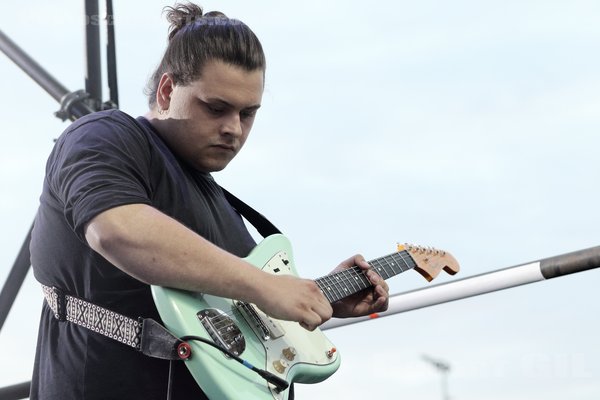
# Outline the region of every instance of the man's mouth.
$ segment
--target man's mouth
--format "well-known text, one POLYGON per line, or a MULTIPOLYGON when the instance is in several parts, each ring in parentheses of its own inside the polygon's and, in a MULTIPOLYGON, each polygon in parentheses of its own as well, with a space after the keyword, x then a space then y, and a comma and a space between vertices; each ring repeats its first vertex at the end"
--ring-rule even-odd
POLYGON ((235 151, 235 146, 226 144, 218 144, 213 146, 215 147, 230 151, 235 151))

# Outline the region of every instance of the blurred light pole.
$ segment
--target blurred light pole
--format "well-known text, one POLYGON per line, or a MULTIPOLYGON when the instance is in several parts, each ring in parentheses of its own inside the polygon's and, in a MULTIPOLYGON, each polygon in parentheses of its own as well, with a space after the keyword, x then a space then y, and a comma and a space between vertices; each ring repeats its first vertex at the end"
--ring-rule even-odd
POLYGON ((437 359, 435 359, 427 355, 423 354, 422 356, 423 360, 427 362, 433 366, 441 374, 442 382, 442 400, 451 400, 448 392, 448 374, 450 370, 450 363, 437 359))

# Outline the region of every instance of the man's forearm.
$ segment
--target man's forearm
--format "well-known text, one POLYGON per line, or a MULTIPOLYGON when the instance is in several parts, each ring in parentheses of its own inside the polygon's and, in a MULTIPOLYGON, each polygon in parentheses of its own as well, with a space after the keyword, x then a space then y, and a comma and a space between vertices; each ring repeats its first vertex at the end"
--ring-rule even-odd
POLYGON ((98 215, 86 226, 85 235, 89 245, 96 251, 117 267, 139 280, 149 284, 178 288, 208 293, 224 297, 241 299, 253 302, 257 300, 258 292, 262 282, 269 278, 268 274, 252 266, 245 261, 217 247, 183 225, 150 206, 141 204, 133 204, 113 208, 98 215))

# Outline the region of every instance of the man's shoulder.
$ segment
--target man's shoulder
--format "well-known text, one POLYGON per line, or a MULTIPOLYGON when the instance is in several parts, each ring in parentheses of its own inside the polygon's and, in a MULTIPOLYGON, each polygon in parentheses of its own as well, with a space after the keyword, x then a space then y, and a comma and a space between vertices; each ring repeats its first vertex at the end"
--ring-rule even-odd
POLYGON ((99 144, 111 142, 118 143, 132 142, 144 143, 148 142, 148 138, 151 134, 146 126, 126 113, 117 109, 111 109, 96 112, 86 115, 78 119, 66 128, 57 140, 57 145, 59 146, 77 143, 99 144))
POLYGON ((95 127, 105 125, 109 126, 113 124, 139 128, 139 125, 133 117, 118 109, 109 109, 91 113, 80 118, 73 122, 64 132, 68 132, 84 128, 91 126, 95 127))

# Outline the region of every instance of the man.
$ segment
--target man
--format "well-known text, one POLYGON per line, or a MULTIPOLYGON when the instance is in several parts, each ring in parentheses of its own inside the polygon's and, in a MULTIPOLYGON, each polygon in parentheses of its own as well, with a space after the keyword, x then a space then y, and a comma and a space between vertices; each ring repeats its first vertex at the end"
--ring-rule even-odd
MULTIPOLYGON (((261 103, 264 84, 265 62, 260 42, 246 25, 216 12, 204 15, 199 7, 190 4, 173 7, 167 16, 172 25, 167 50, 150 84, 150 112, 136 120, 117 110, 99 112, 78 120, 62 134, 48 160, 46 178, 31 243, 32 264, 36 279, 47 289, 52 288, 131 318, 141 316, 160 320, 151 297, 149 284, 196 291, 253 303, 271 317, 297 322, 310 331, 332 317, 359 316, 386 309, 388 299, 387 284, 373 271, 366 272, 374 287, 331 305, 313 281, 285 275, 275 276, 264 272, 241 259, 256 245, 236 211, 231 207, 209 173, 224 169, 245 143, 261 103)), ((164 399, 169 379, 169 362, 151 358, 93 331, 56 318, 48 303, 43 307, 32 386, 31 399, 164 399)), ((174 399, 202 398, 203 394, 182 363, 177 363, 171 384, 174 399)), ((368 266, 362 257, 355 256, 342 263, 337 269, 358 265, 366 270, 368 266)))

